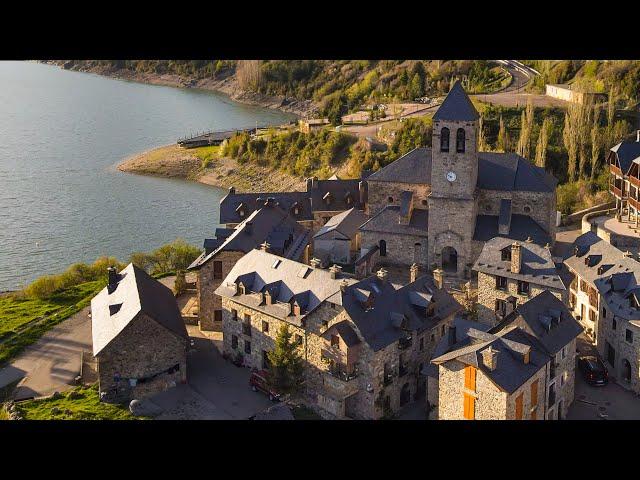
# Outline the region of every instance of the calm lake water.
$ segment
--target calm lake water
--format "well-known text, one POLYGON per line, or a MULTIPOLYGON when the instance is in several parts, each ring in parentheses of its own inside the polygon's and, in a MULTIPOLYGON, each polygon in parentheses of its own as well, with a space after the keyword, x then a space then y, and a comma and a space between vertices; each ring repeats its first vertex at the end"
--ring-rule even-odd
POLYGON ((75 261, 91 262, 101 255, 112 255, 124 261, 135 251, 148 251, 180 237, 200 247, 205 236, 211 235, 218 222, 219 200, 227 191, 187 181, 147 177, 118 172, 114 166, 128 156, 157 146, 171 143, 188 133, 211 129, 228 129, 286 122, 294 117, 277 111, 235 103, 223 95, 210 92, 140 84, 63 70, 53 66, 23 62, 0 62, 0 291, 18 288, 43 274, 60 272, 75 261))

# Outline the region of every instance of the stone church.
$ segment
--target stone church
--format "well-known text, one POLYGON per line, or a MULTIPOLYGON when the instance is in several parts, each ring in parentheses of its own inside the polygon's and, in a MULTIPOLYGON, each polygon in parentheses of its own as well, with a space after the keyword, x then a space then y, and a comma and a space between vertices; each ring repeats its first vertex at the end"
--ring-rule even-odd
POLYGON ((441 268, 450 276, 468 278, 485 242, 498 236, 545 245, 553 245, 556 227, 556 178, 515 153, 478 152, 479 115, 460 83, 456 82, 433 118, 432 148, 416 148, 367 178, 368 196, 366 212, 371 218, 360 227, 362 255, 377 247, 381 264, 410 265, 414 263, 433 269, 441 268))

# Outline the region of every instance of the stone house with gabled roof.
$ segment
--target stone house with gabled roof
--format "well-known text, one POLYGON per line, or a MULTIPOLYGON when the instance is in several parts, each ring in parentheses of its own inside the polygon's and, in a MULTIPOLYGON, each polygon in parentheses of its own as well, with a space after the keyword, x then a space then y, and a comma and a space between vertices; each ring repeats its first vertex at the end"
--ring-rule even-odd
POLYGON ((543 247, 532 242, 518 242, 507 238, 497 237, 488 241, 484 246, 473 268, 477 275, 477 289, 478 293, 477 310, 478 321, 493 327, 512 312, 516 307, 546 290, 551 292, 564 302, 568 303, 568 292, 556 266, 548 246, 543 247))
POLYGON ((434 398, 432 390, 437 389, 437 419, 519 420, 564 419, 574 398, 576 339, 582 330, 562 301, 548 291, 544 291, 515 310, 496 326, 488 330, 476 329, 467 325, 462 338, 454 333, 439 345, 432 363, 438 367, 437 384, 433 387, 430 381, 430 398, 434 398))
POLYGON ((314 256, 319 259, 325 264, 334 263, 347 264, 352 263, 353 258, 359 250, 360 244, 360 236, 359 227, 369 219, 362 211, 352 208, 334 216, 323 226, 319 229, 313 237, 313 246, 314 256))
POLYGON ((429 276, 418 277, 418 268, 411 268, 411 282, 403 286, 392 284, 384 271, 358 282, 335 266, 327 270, 302 264, 254 249, 239 260, 216 292, 222 297, 224 342, 223 351, 226 356, 241 358, 245 366, 259 369, 268 367, 267 352, 274 348, 277 331, 284 322, 288 325, 305 361, 304 394, 310 403, 333 418, 375 419, 397 413, 402 407, 423 394, 425 385, 419 371, 427 362, 436 343, 446 332, 447 326, 462 307, 429 276))
POLYGON ((131 263, 118 274, 113 267, 109 269, 109 284, 91 300, 93 354, 97 361, 99 391, 101 400, 112 402, 125 402, 135 398, 142 398, 159 392, 186 381, 188 334, 172 291, 131 263))
POLYGON ((311 231, 302 226, 291 213, 281 208, 273 198, 267 198, 259 209, 253 211, 242 221, 232 229, 216 229, 217 239, 205 239, 205 251, 187 268, 198 273, 196 285, 198 306, 198 322, 201 330, 222 330, 222 307, 220 295, 215 294, 215 290, 240 258, 246 253, 256 248, 265 248, 271 252, 284 257, 308 262, 310 254, 309 244, 311 240, 311 231))
POLYGON ((556 179, 540 168, 514 153, 491 153, 478 151, 478 113, 458 81, 453 87, 433 118, 432 148, 417 148, 367 177, 367 213, 372 216, 371 223, 363 225, 362 254, 366 254, 374 246, 379 246, 381 263, 409 265, 417 261, 423 267, 443 269, 448 275, 468 278, 485 242, 497 236, 523 241, 529 238, 541 245, 548 243, 553 246, 556 228, 556 179), (421 239, 407 238, 403 222, 421 231, 421 239), (398 225, 397 234, 388 227, 398 225))
POLYGON ((570 285, 570 304, 574 314, 580 318, 582 323, 589 331, 598 351, 609 369, 611 376, 623 387, 640 393, 640 263, 634 259, 626 252, 622 252, 592 232, 587 232, 576 239, 574 243, 574 254, 564 261, 574 278, 570 285))

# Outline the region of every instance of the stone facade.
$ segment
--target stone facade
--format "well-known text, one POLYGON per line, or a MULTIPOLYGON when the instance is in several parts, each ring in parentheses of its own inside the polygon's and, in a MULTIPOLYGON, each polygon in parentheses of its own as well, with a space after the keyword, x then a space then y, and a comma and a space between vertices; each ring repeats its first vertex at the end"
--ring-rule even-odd
POLYGON ((576 345, 576 340, 574 339, 564 347, 561 351, 557 352, 553 360, 556 366, 555 370, 548 368, 546 388, 546 419, 562 419, 566 418, 568 410, 574 399, 575 385, 576 345), (555 391, 555 400, 551 395, 551 390, 555 391))
POLYGON ((413 192, 412 204, 413 208, 422 209, 428 208, 428 197, 431 192, 431 187, 426 178, 423 184, 395 182, 368 180, 368 198, 365 212, 371 217, 388 205, 400 205, 400 199, 402 192, 407 191, 413 192))
POLYGON ((177 384, 186 382, 186 359, 187 341, 168 330, 143 313, 141 313, 125 327, 123 331, 106 346, 97 356, 99 390, 110 401, 126 402, 134 398, 139 399, 165 390, 177 384))
POLYGON ((373 246, 380 246, 382 240, 386 245, 386 256, 379 255, 378 261, 380 265, 388 265, 409 266, 415 263, 423 267, 427 267, 427 246, 428 240, 425 236, 393 234, 389 233, 370 231, 361 231, 361 249, 362 255, 373 246))
POLYGON ((196 282, 198 306, 199 326, 200 330, 209 331, 222 331, 222 298, 214 293, 217 288, 236 263, 244 254, 244 252, 222 251, 199 268, 196 282), (221 274, 216 275, 216 262, 221 262, 221 274))
POLYGON ((478 294, 477 309, 479 322, 492 326, 496 325, 498 321, 495 310, 496 299, 505 300, 511 296, 517 298, 517 305, 522 304, 545 290, 549 291, 566 304, 568 300, 568 295, 566 290, 562 289, 556 289, 529 282, 529 294, 522 294, 518 292, 518 281, 511 278, 505 278, 507 283, 505 289, 500 289, 496 287, 496 276, 488 274, 482 272, 478 272, 477 290, 478 294))

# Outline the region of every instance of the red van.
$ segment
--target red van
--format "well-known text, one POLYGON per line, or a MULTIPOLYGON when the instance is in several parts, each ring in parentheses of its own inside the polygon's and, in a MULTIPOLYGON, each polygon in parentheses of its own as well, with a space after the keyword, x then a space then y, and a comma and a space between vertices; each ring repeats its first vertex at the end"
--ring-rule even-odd
POLYGON ((269 396, 270 401, 277 401, 282 395, 275 389, 269 385, 267 378, 267 372, 263 370, 251 372, 251 374, 249 382, 251 387, 254 392, 260 391, 269 396))

